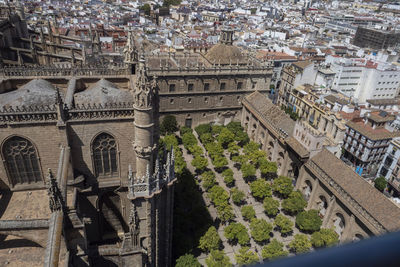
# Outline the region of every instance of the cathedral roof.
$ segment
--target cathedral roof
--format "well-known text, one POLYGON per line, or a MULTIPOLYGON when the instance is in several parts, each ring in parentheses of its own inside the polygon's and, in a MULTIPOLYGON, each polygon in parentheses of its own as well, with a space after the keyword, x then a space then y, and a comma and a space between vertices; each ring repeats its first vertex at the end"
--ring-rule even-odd
POLYGON ((28 106, 37 106, 50 105, 54 104, 56 95, 56 88, 49 82, 45 80, 41 79, 34 79, 29 82, 16 90, 1 94, 0 97, 0 107, 5 107, 28 106))
POLYGON ((227 44, 219 43, 215 45, 205 54, 205 58, 211 63, 226 65, 232 64, 233 65, 238 63, 240 64, 244 64, 246 63, 246 59, 239 48, 233 45, 227 44))
POLYGON ((128 91, 119 89, 116 85, 111 82, 104 79, 101 79, 93 85, 86 90, 75 94, 74 97, 75 104, 81 105, 82 104, 105 104, 124 103, 122 102, 129 103, 133 103, 133 98, 132 94, 128 91))

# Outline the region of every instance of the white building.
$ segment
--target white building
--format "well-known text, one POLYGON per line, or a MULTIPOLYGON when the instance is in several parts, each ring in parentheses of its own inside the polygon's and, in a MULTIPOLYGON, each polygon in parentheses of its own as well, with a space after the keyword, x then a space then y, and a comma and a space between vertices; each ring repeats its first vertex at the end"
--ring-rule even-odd
POLYGON ((359 103, 364 103, 370 99, 388 99, 395 98, 398 94, 400 78, 400 69, 398 66, 388 63, 374 62, 369 60, 358 58, 351 58, 349 59, 336 56, 328 56, 325 62, 331 64, 331 68, 336 74, 333 83, 332 88, 341 92, 345 95, 354 99, 359 103))

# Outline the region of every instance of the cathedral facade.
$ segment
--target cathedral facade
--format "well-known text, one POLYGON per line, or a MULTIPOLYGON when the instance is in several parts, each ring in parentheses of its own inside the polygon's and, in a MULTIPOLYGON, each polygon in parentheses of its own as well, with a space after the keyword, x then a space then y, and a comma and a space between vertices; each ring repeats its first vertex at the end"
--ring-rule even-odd
MULTIPOLYGON (((2 162, 0 168, 1 189, 15 193, 36 190, 49 190, 51 216, 49 220, 49 228, 45 262, 59 255, 60 261, 66 261, 75 266, 169 266, 171 262, 172 217, 174 173, 174 151, 164 155, 158 154, 158 87, 155 79, 146 73, 145 59, 140 58, 130 49, 126 54, 124 67, 114 70, 92 67, 76 69, 68 67, 26 67, 3 69, 0 87, 0 145, 2 162)), ((14 232, 18 230, 21 220, 12 222, 15 226, 14 232)), ((31 240, 22 230, 20 236, 31 240)))

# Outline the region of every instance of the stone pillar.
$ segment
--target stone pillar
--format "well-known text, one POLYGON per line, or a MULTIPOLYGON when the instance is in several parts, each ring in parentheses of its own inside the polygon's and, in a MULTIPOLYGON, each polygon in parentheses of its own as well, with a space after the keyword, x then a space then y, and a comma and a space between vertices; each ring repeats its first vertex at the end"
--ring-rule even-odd
POLYGON ((344 228, 341 237, 341 241, 351 241, 352 239, 352 235, 351 237, 353 226, 354 228, 355 222, 355 217, 352 213, 350 216, 350 219, 347 221, 345 221, 345 230, 344 228))
POLYGON ((327 229, 329 221, 331 219, 332 213, 336 204, 336 200, 335 196, 332 195, 329 201, 327 210, 324 217, 322 227, 327 229))
POLYGON ((318 191, 319 183, 318 181, 315 181, 315 183, 311 185, 313 186, 312 191, 310 195, 310 197, 308 201, 307 209, 311 209, 313 205, 316 200, 317 195, 316 192, 318 191))

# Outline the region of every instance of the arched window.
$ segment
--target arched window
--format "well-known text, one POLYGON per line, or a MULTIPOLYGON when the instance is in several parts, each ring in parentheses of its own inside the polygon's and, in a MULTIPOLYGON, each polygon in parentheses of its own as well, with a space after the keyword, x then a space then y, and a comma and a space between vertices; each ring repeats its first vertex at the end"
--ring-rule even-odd
POLYGON ((18 136, 14 136, 6 141, 3 146, 2 151, 8 173, 12 186, 19 184, 34 183, 42 181, 42 176, 41 174, 39 161, 36 150, 33 144, 28 140, 18 136))
POLYGON ((95 174, 98 176, 118 176, 117 157, 117 147, 115 139, 110 135, 106 133, 101 133, 103 134, 98 135, 94 141, 92 145, 93 157, 95 169, 95 174))
POLYGON ((334 229, 339 236, 341 236, 343 232, 346 225, 345 222, 344 216, 340 213, 336 213, 336 215, 334 219, 334 229))
POLYGON ((325 197, 324 196, 320 196, 318 201, 317 202, 320 216, 323 217, 325 216, 327 210, 328 204, 328 203, 325 197))

